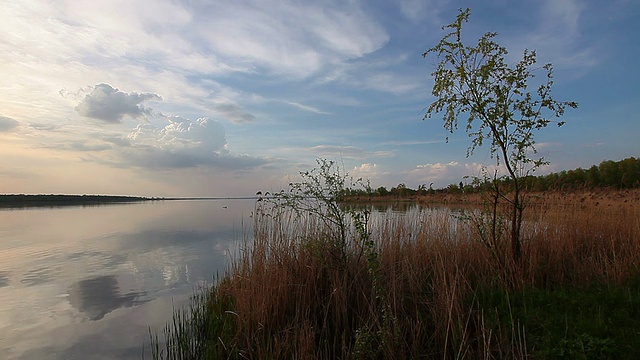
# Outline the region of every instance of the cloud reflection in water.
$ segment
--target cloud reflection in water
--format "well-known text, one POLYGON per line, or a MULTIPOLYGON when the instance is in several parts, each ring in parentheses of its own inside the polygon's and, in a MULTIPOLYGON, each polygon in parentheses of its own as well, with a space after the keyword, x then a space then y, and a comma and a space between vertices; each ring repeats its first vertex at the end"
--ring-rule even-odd
POLYGON ((5 271, 0 271, 0 288, 3 287, 8 286, 10 283, 9 273, 5 271))
POLYGON ((112 275, 108 275, 85 279, 73 284, 69 290, 69 301, 73 307, 86 314, 92 320, 100 320, 107 314, 116 309, 123 307, 131 307, 145 302, 137 299, 146 294, 143 292, 131 292, 121 295, 116 276, 112 275))

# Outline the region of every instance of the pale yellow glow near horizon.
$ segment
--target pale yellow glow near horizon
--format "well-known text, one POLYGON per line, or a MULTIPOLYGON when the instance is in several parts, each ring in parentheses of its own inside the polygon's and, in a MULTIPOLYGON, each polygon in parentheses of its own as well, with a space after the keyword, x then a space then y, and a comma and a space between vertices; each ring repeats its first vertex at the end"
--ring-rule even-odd
POLYGON ((132 169, 115 168, 82 160, 77 153, 36 147, 34 144, 26 144, 22 141, 7 141, 11 137, 1 136, 0 152, 4 155, 0 159, 0 193, 7 194, 56 194, 60 193, 71 194, 111 194, 134 195, 150 195, 169 191, 162 185, 139 176, 132 169))
POLYGON ((133 167, 119 167, 94 161, 83 160, 82 156, 89 155, 72 151, 58 150, 38 147, 24 139, 16 139, 7 134, 0 134, 0 151, 4 156, 0 158, 0 194, 94 194, 163 197, 216 196, 220 197, 233 196, 252 196, 257 191, 277 191, 273 184, 287 185, 282 180, 278 181, 278 174, 263 171, 259 177, 252 171, 240 172, 230 172, 198 167, 166 170, 152 170, 133 167))

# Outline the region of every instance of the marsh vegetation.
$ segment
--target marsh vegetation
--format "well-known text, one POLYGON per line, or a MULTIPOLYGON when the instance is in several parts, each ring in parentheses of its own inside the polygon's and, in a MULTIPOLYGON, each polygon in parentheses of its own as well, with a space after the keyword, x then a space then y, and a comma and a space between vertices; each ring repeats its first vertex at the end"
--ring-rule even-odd
MULTIPOLYGON (((246 246, 212 289, 203 291, 189 309, 177 310, 175 322, 154 338, 153 358, 189 359, 212 358, 341 358, 345 359, 466 358, 637 358, 640 345, 637 335, 640 327, 633 319, 640 317, 640 242, 637 236, 640 230, 640 191, 580 194, 541 197, 531 206, 523 224, 522 260, 518 268, 501 266, 488 247, 478 240, 478 229, 472 222, 462 221, 447 211, 416 207, 405 213, 392 213, 370 218, 367 230, 376 258, 377 271, 372 271, 371 259, 363 255, 362 234, 352 226, 348 227, 346 248, 338 248, 334 229, 316 217, 264 213, 255 217, 254 241, 246 246)), ((496 251, 508 254, 510 245, 506 239, 496 251)))

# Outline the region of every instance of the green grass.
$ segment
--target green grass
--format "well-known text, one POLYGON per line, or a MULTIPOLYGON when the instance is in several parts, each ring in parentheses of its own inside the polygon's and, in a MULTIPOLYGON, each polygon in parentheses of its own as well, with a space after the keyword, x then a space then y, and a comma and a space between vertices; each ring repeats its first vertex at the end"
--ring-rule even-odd
POLYGON ((636 281, 625 285, 603 284, 592 284, 584 288, 569 286, 549 290, 530 288, 520 291, 508 292, 501 289, 480 290, 474 295, 479 310, 484 313, 486 325, 495 331, 514 333, 511 329, 524 329, 528 352, 538 359, 640 359, 640 282, 636 281))
POLYGON ((232 310, 233 306, 232 299, 218 293, 219 284, 209 289, 200 289, 192 296, 190 305, 185 308, 175 309, 172 321, 166 325, 162 332, 162 336, 150 329, 151 357, 155 359, 224 359, 239 358, 240 351, 236 347, 233 340, 236 329, 235 315, 232 310))

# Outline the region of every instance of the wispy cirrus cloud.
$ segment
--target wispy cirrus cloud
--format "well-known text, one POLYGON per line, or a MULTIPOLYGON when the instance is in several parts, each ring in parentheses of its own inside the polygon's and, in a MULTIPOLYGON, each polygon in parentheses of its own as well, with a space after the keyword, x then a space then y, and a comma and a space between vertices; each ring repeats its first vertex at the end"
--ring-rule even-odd
POLYGON ((287 99, 276 98, 266 97, 256 94, 251 94, 250 99, 254 102, 263 104, 266 103, 276 103, 285 104, 304 111, 322 115, 330 115, 331 113, 323 110, 317 107, 309 105, 297 100, 295 101, 287 99))
MULTIPOLYGON (((118 84, 122 89, 145 89, 141 94, 162 94, 169 105, 206 110, 228 99, 243 109, 244 104, 238 103, 241 93, 234 98, 218 94, 225 87, 206 75, 227 75, 235 73, 264 76, 307 77, 331 66, 372 53, 390 41, 387 32, 360 2, 327 1, 310 3, 290 1, 251 1, 231 3, 170 1, 170 0, 123 2, 62 1, 50 3, 26 0, 18 3, 7 2, 0 6, 0 31, 7 35, 0 42, 0 61, 10 65, 6 70, 6 82, 13 85, 6 91, 39 96, 38 105, 48 109, 38 117, 44 119, 54 111, 59 116, 67 116, 65 100, 51 95, 61 88, 74 89, 90 83, 118 84)), ((78 109, 80 113, 107 122, 117 122, 122 120, 118 113, 102 113, 94 107, 84 103, 78 109)), ((248 112, 240 113, 227 104, 217 105, 234 123, 251 121, 253 115, 248 112)), ((30 108, 22 102, 6 103, 0 98, 0 108, 20 107, 22 111, 34 111, 36 102, 32 100, 30 108)), ((320 114, 325 111, 293 100, 289 105, 320 114)))
POLYGON ((584 147, 589 148, 600 147, 606 145, 606 143, 604 142, 597 142, 595 143, 590 143, 582 145, 584 147))
POLYGON ((100 152, 112 149, 113 148, 109 143, 98 140, 99 141, 81 140, 68 140, 64 141, 60 141, 52 143, 45 143, 38 147, 48 149, 69 151, 78 152, 100 152))
POLYGON ((439 16, 441 12, 450 2, 446 0, 401 0, 399 3, 401 13, 407 18, 415 22, 425 22, 425 20, 435 24, 440 24, 444 21, 439 16))
POLYGON ((552 62, 556 68, 564 68, 577 69, 593 67, 601 61, 602 57, 595 44, 584 37, 585 22, 584 17, 587 6, 584 2, 573 0, 560 1, 546 0, 536 7, 536 13, 532 14, 532 19, 538 19, 532 22, 529 28, 521 29, 525 32, 504 33, 500 35, 507 39, 507 47, 513 51, 513 56, 522 55, 519 51, 513 49, 527 48, 536 50, 540 63, 552 62))
POLYGON ((336 83, 354 88, 371 90, 398 95, 405 95, 425 86, 424 81, 414 76, 401 73, 396 70, 390 70, 388 65, 368 67, 361 67, 357 62, 334 67, 329 73, 327 73, 317 80, 321 84, 336 83))
POLYGON ((302 104, 297 102, 281 100, 281 102, 292 106, 302 110, 318 114, 325 115, 329 115, 332 113, 324 111, 323 111, 315 107, 307 105, 302 104))
POLYGON ((389 151, 370 151, 360 148, 352 146, 321 145, 305 148, 306 151, 316 154, 317 156, 335 158, 343 157, 357 159, 362 159, 376 157, 381 157, 385 158, 394 156, 394 153, 389 151))
POLYGON ((382 47, 389 39, 389 35, 364 9, 358 2, 344 2, 330 1, 308 2, 270 1, 249 1, 229 3, 209 3, 201 13, 209 13, 220 14, 216 21, 203 23, 200 29, 200 35, 214 52, 227 59, 232 59, 241 64, 248 64, 278 74, 284 73, 295 76, 307 76, 321 69, 328 64, 361 57, 382 47))
POLYGON ((419 140, 406 140, 404 141, 388 141, 381 143, 384 145, 405 146, 423 145, 434 144, 439 144, 447 142, 444 140, 423 140, 425 141, 419 140))

